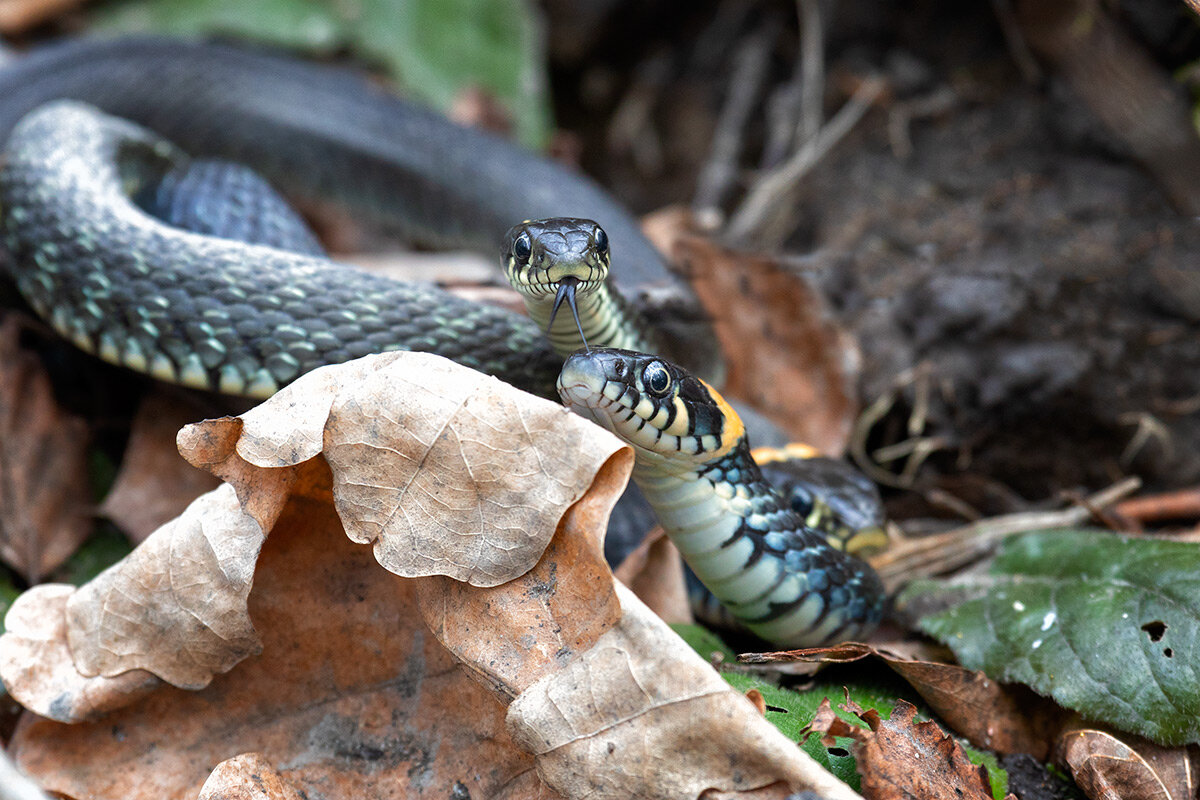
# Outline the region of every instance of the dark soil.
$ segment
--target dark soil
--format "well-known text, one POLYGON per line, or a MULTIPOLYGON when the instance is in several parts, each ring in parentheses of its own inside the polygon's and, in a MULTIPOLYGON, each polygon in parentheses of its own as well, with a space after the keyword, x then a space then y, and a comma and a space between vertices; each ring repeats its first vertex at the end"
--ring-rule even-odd
MULTIPOLYGON (((962 498, 985 511, 1008 510, 1014 497, 994 483, 1034 500, 1081 487, 1097 488, 1131 472, 1164 487, 1200 480, 1200 343, 1200 234, 1194 221, 1178 214, 1154 180, 1049 67, 1025 77, 991 3, 892 3, 842 2, 828 10, 826 117, 844 102, 854 79, 880 72, 890 81, 887 97, 800 183, 798 207, 783 249, 824 292, 861 347, 863 406, 899 386, 893 410, 872 432, 872 446, 904 440, 919 376, 931 398, 921 433, 942 445, 919 473, 918 486, 963 485, 962 475, 984 476, 989 492, 965 491, 962 498)), ((748 35, 775 36, 764 95, 791 75, 797 38, 792 4, 709 5, 665 30, 651 9, 610 2, 609 33, 592 39, 613 56, 595 67, 595 56, 566 63, 555 78, 562 125, 582 137, 584 161, 638 208, 689 202, 729 85, 731 53, 748 35), (596 125, 612 108, 644 123, 596 125), (700 24, 717 16, 724 28, 700 24)), ((1119 23, 1167 72, 1199 54, 1197 27, 1178 1, 1119 3, 1119 23)), ((748 125, 743 165, 751 178, 762 148, 762 108, 748 125)))

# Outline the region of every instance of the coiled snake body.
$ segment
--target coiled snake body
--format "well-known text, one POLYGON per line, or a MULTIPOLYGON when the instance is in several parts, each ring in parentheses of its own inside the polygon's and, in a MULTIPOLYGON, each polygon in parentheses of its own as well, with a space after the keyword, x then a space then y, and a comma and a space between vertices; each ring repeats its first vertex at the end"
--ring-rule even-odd
POLYGON ((337 279, 292 253, 271 255, 226 242, 219 246, 136 220, 128 196, 187 153, 248 163, 294 200, 338 204, 354 217, 418 243, 491 252, 514 220, 561 215, 584 216, 601 221, 618 245, 622 290, 647 313, 673 353, 706 371, 721 371, 707 324, 684 285, 671 275, 628 213, 588 180, 492 136, 450 123, 436 114, 395 98, 356 74, 228 46, 149 39, 74 42, 48 48, 0 68, 0 138, 9 137, 3 194, 6 245, 19 272, 36 263, 41 278, 22 278, 32 300, 70 337, 111 359, 197 386, 261 395, 321 361, 397 346, 429 350, 458 358, 532 390, 552 393, 554 362, 534 325, 516 317, 445 303, 446 297, 418 286, 386 299, 379 283, 356 271, 340 270, 337 279), (111 253, 129 252, 127 272, 148 302, 117 330, 100 330, 106 290, 90 265, 111 253), (17 121, 38 106, 62 97, 80 100, 154 130, 166 140, 106 117, 88 121, 81 107, 58 106, 56 121, 17 121), (240 270, 252 289, 247 299, 200 276, 215 264, 240 270), (209 297, 213 306, 175 313, 183 280, 209 297), (271 341, 248 318, 252 309, 284 335, 271 341), (316 315, 304 310, 321 295, 333 290, 337 299, 316 315), (318 337, 316 355, 298 343, 302 332, 318 337), (89 226, 86 235, 63 225, 68 216, 89 226), (290 269, 286 291, 271 276, 290 269), (329 328, 342 344, 318 342, 329 328), (515 363, 499 350, 524 354, 515 363), (492 353, 488 341, 504 343, 492 353))

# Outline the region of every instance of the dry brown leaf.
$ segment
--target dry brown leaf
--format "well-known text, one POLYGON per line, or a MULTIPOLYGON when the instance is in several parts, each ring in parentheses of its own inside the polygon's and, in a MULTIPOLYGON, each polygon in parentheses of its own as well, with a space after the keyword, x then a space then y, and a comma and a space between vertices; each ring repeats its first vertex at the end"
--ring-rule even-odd
POLYGON ((989 800, 992 796, 986 768, 972 764, 959 744, 933 721, 915 722, 916 707, 899 699, 889 720, 883 720, 875 710, 855 711, 869 726, 873 735, 865 740, 856 756, 864 794, 876 800, 888 800, 892 798, 919 798, 923 800, 989 800))
POLYGON ((856 797, 850 789, 821 769, 813 770, 807 756, 759 714, 752 703, 732 688, 619 582, 615 587, 625 612, 618 624, 600 638, 594 646, 518 695, 508 709, 508 728, 514 740, 536 755, 539 773, 549 786, 566 796, 601 800, 699 797, 706 791, 751 791, 784 783, 831 799, 856 797))
MULTIPOLYGON (((10 746, 19 765, 52 792, 99 799, 194 798, 214 764, 247 752, 261 753, 288 783, 307 796, 397 798, 419 793, 505 798, 676 796, 677 786, 773 792, 810 788, 834 799, 855 797, 776 731, 657 618, 611 577, 601 553, 607 517, 631 470, 633 456, 618 440, 581 419, 551 408, 555 425, 583 430, 563 435, 598 465, 581 479, 581 498, 559 515, 530 516, 537 526, 518 547, 537 549, 533 567, 496 586, 480 587, 437 573, 409 580, 379 567, 371 552, 345 535, 361 505, 334 500, 348 469, 363 483, 361 463, 327 466, 318 443, 369 442, 396 455, 416 445, 415 460, 446 469, 446 497, 461 497, 473 470, 460 470, 430 442, 473 441, 460 410, 480 401, 477 392, 521 394, 508 387, 451 380, 463 393, 447 414, 444 392, 433 392, 428 413, 445 419, 433 440, 405 435, 390 443, 380 433, 403 414, 420 416, 424 401, 381 391, 377 378, 396 386, 417 367, 431 381, 427 355, 373 356, 316 379, 312 385, 333 387, 328 398, 283 396, 242 417, 191 427, 182 436, 194 461, 206 461, 237 481, 198 500, 191 508, 213 506, 231 513, 204 514, 200 531, 188 533, 181 561, 209 562, 200 544, 207 541, 230 589, 223 613, 148 656, 144 633, 162 626, 153 599, 165 599, 171 613, 189 607, 191 584, 135 599, 136 576, 173 574, 158 554, 172 551, 172 526, 185 527, 183 517, 150 537, 131 557, 78 594, 104 598, 121 616, 112 621, 102 603, 90 620, 99 660, 153 660, 155 670, 180 675, 220 672, 199 692, 167 686, 99 720, 70 726, 26 714, 10 746), (261 653, 222 673, 227 661, 245 656, 247 619, 261 639, 261 653), (255 560, 249 555, 255 526, 271 531, 255 560), (313 419, 312 408, 325 408, 335 435, 313 419), (133 633, 129 643, 114 635, 122 629, 133 633), (212 633, 230 630, 228 645, 212 633), (235 602, 248 582, 243 609, 235 602)), ((526 397, 520 413, 531 431, 546 403, 526 397)), ((456 531, 436 523, 425 528, 431 550, 456 531)), ((496 451, 512 450, 509 429, 496 421, 496 451)), ((410 489, 426 477, 417 475, 396 490, 417 503, 426 498, 410 489)), ((22 642, 0 636, 0 664, 22 642)), ((74 641, 49 655, 73 666, 74 641)), ((38 621, 65 616, 59 609, 43 608, 38 621)), ((461 512, 451 504, 446 518, 457 521, 461 512)), ((394 469, 384 458, 380 473, 394 469)))
POLYGON ((539 558, 557 521, 581 495, 592 477, 614 450, 601 444, 592 427, 563 423, 573 416, 559 404, 514 391, 498 380, 428 354, 411 354, 401 369, 380 370, 364 376, 333 403, 325 430, 324 455, 334 472, 334 498, 351 540, 374 545, 376 557, 385 568, 406 578, 440 574, 480 587, 494 586, 526 573, 539 558), (430 536, 431 528, 446 535, 430 536))
POLYGON ((772 653, 740 655, 739 662, 756 664, 803 663, 847 663, 873 656, 881 659, 911 685, 930 707, 948 726, 980 748, 1000 753, 1028 753, 1042 761, 1049 755, 1055 734, 1061 728, 1063 713, 1055 704, 1021 686, 995 683, 980 671, 967 670, 959 665, 905 657, 893 652, 866 644, 849 642, 838 645, 772 653))
POLYGON ((262 640, 262 653, 217 676, 203 691, 189 691, 168 686, 97 721, 68 726, 27 714, 9 746, 18 766, 48 790, 94 800, 193 800, 215 764, 245 752, 259 752, 278 766, 286 781, 308 794, 334 800, 367 797, 389 800, 405 799, 423 788, 446 797, 455 781, 464 781, 473 797, 497 796, 509 783, 537 787, 532 759, 513 746, 503 727, 504 709, 485 688, 473 681, 423 625, 413 597, 414 581, 401 579, 378 567, 369 549, 348 541, 331 503, 294 495, 287 501, 259 556, 248 609, 262 640))
POLYGON ((865 710, 849 699, 841 706, 866 722, 869 730, 845 723, 827 710, 818 714, 809 730, 823 735, 823 740, 832 743, 831 736, 847 736, 855 739, 855 755, 864 795, 872 800, 989 800, 992 796, 986 768, 972 764, 959 744, 932 721, 916 722, 916 706, 898 699, 889 720, 882 719, 876 709, 865 710))
POLYGON ((36 26, 49 21, 82 4, 84 0, 0 0, 0 32, 10 36, 23 33, 36 26))
POLYGON ((216 487, 220 482, 214 476, 191 465, 180 456, 176 444, 176 436, 181 427, 196 420, 200 415, 175 395, 159 390, 151 393, 142 400, 134 418, 129 439, 116 480, 100 508, 101 513, 118 525, 134 543, 143 541, 157 528, 181 514, 193 500, 216 487))
POLYGON ((1091 800, 1189 800, 1196 796, 1197 782, 1186 747, 1166 748, 1135 736, 1088 728, 1077 728, 1066 732, 1058 740, 1058 760, 1067 766, 1078 785, 1091 800))
POLYGON ((246 753, 220 763, 205 782, 201 790, 198 800, 305 800, 305 796, 289 783, 266 758, 259 753, 246 753))
POLYGON ((20 327, 16 317, 9 315, 0 326, 0 558, 27 577, 31 583, 58 567, 92 531, 91 502, 87 465, 88 429, 84 421, 59 410, 49 380, 36 356, 19 348, 20 327))
POLYGON ((772 257, 731 251, 689 231, 686 219, 677 213, 666 212, 644 221, 647 235, 689 278, 698 297, 712 320, 728 366, 726 392, 747 401, 789 434, 829 455, 840 455, 846 447, 854 418, 858 413, 857 381, 861 356, 856 342, 833 318, 822 296, 800 275, 772 257))
POLYGON ((0 642, 0 678, 11 695, 26 708, 44 717, 64 721, 81 721, 96 718, 135 699, 157 687, 162 682, 150 673, 138 670, 127 672, 113 678, 82 676, 73 663, 67 641, 66 603, 77 588, 63 584, 42 584, 24 593, 13 603, 5 617, 5 632, 0 642))
POLYGON ((683 562, 678 550, 659 526, 646 536, 636 549, 629 553, 615 571, 615 576, 629 587, 652 610, 667 623, 690 624, 694 622, 687 591, 683 562))
POLYGON ((132 669, 144 669, 176 686, 198 690, 245 658, 261 651, 260 641, 248 614, 246 602, 254 579, 256 561, 266 535, 257 522, 243 511, 231 487, 224 485, 194 501, 178 519, 168 522, 114 567, 108 569, 74 593, 67 603, 68 642, 76 665, 83 676, 115 676, 132 669))

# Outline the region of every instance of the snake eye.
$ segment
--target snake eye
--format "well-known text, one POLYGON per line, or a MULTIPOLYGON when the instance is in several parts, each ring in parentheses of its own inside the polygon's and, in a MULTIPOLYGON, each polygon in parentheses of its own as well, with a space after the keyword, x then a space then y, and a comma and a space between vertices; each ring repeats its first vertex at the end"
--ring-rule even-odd
POLYGON ((608 252, 609 246, 608 236, 602 227, 597 226, 594 232, 593 236, 596 249, 600 255, 604 255, 608 252))
POLYGON ((652 361, 645 368, 642 375, 643 384, 649 393, 656 396, 664 396, 670 388, 671 378, 665 366, 659 361, 652 361))
POLYGON ((513 242, 512 252, 519 263, 523 264, 527 264, 532 253, 532 244, 530 236, 527 232, 522 232, 513 242))
POLYGON ((802 517, 807 518, 813 510, 814 506, 814 498, 810 491, 806 488, 796 484, 792 489, 789 497, 791 508, 795 511, 802 517))

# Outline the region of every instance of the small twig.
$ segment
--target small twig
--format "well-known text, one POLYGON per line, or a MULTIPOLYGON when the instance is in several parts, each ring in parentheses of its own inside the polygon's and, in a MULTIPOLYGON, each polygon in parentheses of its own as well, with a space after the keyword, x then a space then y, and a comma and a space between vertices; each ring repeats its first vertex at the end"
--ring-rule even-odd
POLYGON ((846 451, 858 467, 876 483, 899 488, 911 488, 919 468, 932 453, 951 447, 951 442, 939 436, 921 436, 928 422, 932 379, 929 363, 923 362, 897 376, 891 388, 882 394, 860 413, 852 428, 846 451), (867 451, 867 441, 871 431, 894 407, 900 391, 911 384, 914 390, 913 408, 906 422, 909 439, 878 448, 872 454, 867 451), (908 457, 899 474, 883 468, 879 464, 908 457))
POLYGON ((942 574, 961 567, 987 555, 1001 539, 1024 532, 1046 528, 1064 527, 1082 524, 1092 517, 1094 509, 1104 509, 1136 491, 1141 485, 1140 478, 1130 477, 1088 497, 1086 503, 1055 511, 1024 512, 988 518, 940 534, 896 541, 884 552, 870 559, 890 593, 915 578, 942 574))
POLYGON ((950 110, 958 101, 958 95, 949 87, 943 86, 924 96, 896 103, 888 110, 888 133, 889 143, 895 156, 901 160, 911 155, 913 149, 910 133, 911 123, 915 120, 934 116, 950 110))
POLYGON ((701 228, 712 230, 720 227, 724 216, 721 206, 738 175, 738 160, 743 148, 743 135, 746 125, 764 85, 772 45, 776 32, 773 26, 765 25, 744 38, 733 59, 733 66, 725 101, 715 127, 710 154, 698 176, 693 206, 696 221, 701 228))
POLYGON ((863 81, 856 92, 819 133, 807 142, 782 165, 761 178, 749 192, 730 220, 726 235, 735 242, 747 242, 757 238, 770 219, 779 214, 791 215, 793 204, 790 199, 800 179, 828 153, 858 122, 885 88, 885 81, 877 77, 870 77, 863 81))
POLYGON ((606 134, 608 148, 615 152, 627 152, 631 154, 639 169, 652 175, 660 172, 664 160, 662 143, 651 122, 652 112, 668 80, 673 62, 666 50, 648 56, 637 68, 634 79, 613 113, 606 134))
POLYGON ((1136 430, 1120 456, 1120 464, 1124 467, 1128 467, 1142 450, 1152 441, 1158 441, 1161 445, 1164 457, 1169 460, 1173 457, 1174 449, 1169 428, 1149 412, 1130 412, 1119 415, 1117 419, 1119 423, 1136 425, 1136 430))
POLYGON ((1183 520, 1200 518, 1200 487, 1192 487, 1164 493, 1141 496, 1122 501, 1115 508, 1116 513, 1122 517, 1143 522, 1156 522, 1170 520, 1183 520))
POLYGON ((1022 34, 1011 4, 1011 0, 992 0, 993 11, 1005 40, 1009 53, 1025 81, 1030 84, 1037 84, 1042 78, 1042 71, 1025 38, 1022 34))
POLYGON ((801 45, 800 62, 801 90, 800 117, 797 141, 807 143, 818 135, 824 120, 823 106, 825 81, 824 76, 824 33, 820 10, 820 0, 796 0, 800 27, 801 45))

